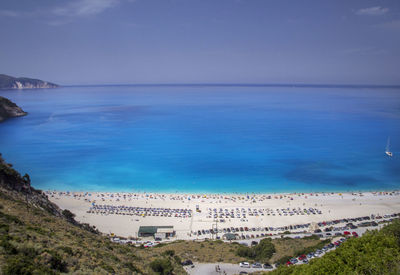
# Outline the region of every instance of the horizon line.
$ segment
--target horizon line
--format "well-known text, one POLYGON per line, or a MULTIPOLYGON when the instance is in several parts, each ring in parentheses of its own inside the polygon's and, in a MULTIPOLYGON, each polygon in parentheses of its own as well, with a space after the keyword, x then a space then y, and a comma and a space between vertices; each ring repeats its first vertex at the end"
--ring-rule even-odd
POLYGON ((58 86, 62 87, 89 87, 112 86, 136 86, 141 87, 150 86, 171 86, 169 87, 178 86, 194 86, 194 87, 198 86, 233 87, 309 87, 332 88, 336 87, 349 88, 400 88, 400 84, 326 84, 304 83, 122 83, 120 84, 79 84, 61 85, 58 86))

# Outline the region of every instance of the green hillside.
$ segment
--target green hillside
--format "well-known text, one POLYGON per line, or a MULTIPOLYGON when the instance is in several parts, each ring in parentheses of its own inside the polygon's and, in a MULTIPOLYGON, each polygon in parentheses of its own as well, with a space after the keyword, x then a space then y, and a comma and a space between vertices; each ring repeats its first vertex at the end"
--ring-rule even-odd
POLYGON ((389 274, 400 274, 400 222, 398 219, 386 226, 379 231, 376 230, 365 233, 361 238, 352 238, 343 243, 340 247, 333 251, 328 253, 322 257, 311 260, 309 264, 297 265, 286 267, 281 267, 274 271, 266 274, 273 275, 306 274, 389 274))
POLYGON ((166 255, 159 255, 153 251, 120 244, 112 243, 107 237, 103 236, 90 226, 77 223, 69 211, 62 211, 55 205, 48 201, 43 193, 31 187, 28 175, 22 176, 9 165, 0 156, 0 274, 56 274, 63 273, 86 274, 157 274, 151 269, 164 268, 166 274, 186 274, 174 257, 166 255))

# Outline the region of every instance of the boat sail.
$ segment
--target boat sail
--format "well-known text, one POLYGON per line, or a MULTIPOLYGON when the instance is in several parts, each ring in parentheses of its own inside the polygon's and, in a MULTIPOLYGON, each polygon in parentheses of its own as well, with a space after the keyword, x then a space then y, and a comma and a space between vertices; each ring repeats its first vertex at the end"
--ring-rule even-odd
POLYGON ((385 151, 386 155, 388 155, 390 157, 394 156, 393 155, 393 154, 390 150, 390 138, 389 136, 387 143, 386 149, 385 151))

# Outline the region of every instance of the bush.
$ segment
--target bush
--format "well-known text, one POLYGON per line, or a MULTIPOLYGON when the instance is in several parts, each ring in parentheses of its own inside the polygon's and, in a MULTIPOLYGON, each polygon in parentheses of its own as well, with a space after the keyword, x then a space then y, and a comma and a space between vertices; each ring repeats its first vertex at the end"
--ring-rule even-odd
POLYGON ((236 254, 241 257, 265 261, 271 258, 273 254, 274 252, 275 254, 275 248, 270 238, 265 238, 260 241, 260 243, 250 248, 245 246, 240 246, 237 250, 236 254))
POLYGON ((27 274, 56 274, 56 273, 48 268, 48 267, 35 263, 32 258, 29 257, 22 254, 18 254, 7 259, 3 269, 3 273, 4 275, 27 274))
POLYGON ((7 223, 14 223, 20 225, 24 224, 20 219, 15 216, 4 213, 0 211, 0 218, 4 219, 7 223))
POLYGON ((3 270, 4 274, 6 275, 11 274, 9 275, 22 274, 32 274, 35 268, 34 267, 34 263, 32 259, 28 257, 22 255, 18 255, 8 258, 7 260, 3 270))
POLYGON ((66 209, 62 211, 62 215, 69 221, 71 221, 75 222, 74 217, 75 219, 75 214, 74 214, 70 211, 67 209, 66 209))
POLYGON ((179 264, 181 264, 182 261, 180 257, 176 255, 174 257, 175 262, 179 264))
POLYGON ((110 266, 103 262, 104 263, 100 263, 102 264, 100 265, 102 269, 103 269, 109 273, 114 274, 115 272, 115 270, 110 266))
POLYGON ((269 238, 265 238, 260 241, 260 243, 253 248, 255 252, 256 258, 258 260, 267 260, 271 258, 272 256, 276 251, 271 239, 269 238))
POLYGON ((162 254, 166 256, 171 256, 171 257, 175 255, 175 251, 173 250, 167 250, 162 253, 162 254))
POLYGON ((63 251, 67 254, 71 256, 75 254, 74 253, 71 247, 67 246, 61 246, 56 249, 58 249, 63 251))
POLYGON ((164 258, 165 259, 157 259, 151 262, 150 265, 151 269, 156 272, 162 275, 165 275, 172 274, 172 272, 173 268, 171 263, 168 259, 164 258))
POLYGON ((61 272, 67 272, 67 264, 61 257, 61 256, 56 253, 51 253, 52 256, 50 260, 50 264, 51 268, 57 270, 61 272))
POLYGON ((10 255, 14 255, 18 253, 17 249, 11 244, 5 236, 1 239, 0 244, 0 246, 2 246, 6 254, 10 255))
POLYGON ((133 272, 139 273, 141 274, 143 273, 140 269, 135 266, 130 262, 126 262, 125 264, 124 262, 124 267, 125 267, 132 271, 133 272))

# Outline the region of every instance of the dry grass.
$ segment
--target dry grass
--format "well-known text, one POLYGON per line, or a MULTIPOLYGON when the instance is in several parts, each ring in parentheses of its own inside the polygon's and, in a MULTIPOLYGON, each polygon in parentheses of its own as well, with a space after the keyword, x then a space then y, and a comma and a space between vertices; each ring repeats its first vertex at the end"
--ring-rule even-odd
POLYGON ((236 251, 239 244, 235 243, 225 243, 221 241, 212 241, 210 240, 201 242, 193 241, 175 242, 168 245, 159 248, 155 247, 153 249, 154 253, 159 254, 167 250, 174 250, 176 255, 178 255, 182 260, 190 259, 194 261, 201 262, 216 263, 214 262, 237 263, 242 261, 246 259, 236 255, 236 251))
POLYGON ((297 239, 287 238, 284 238, 280 239, 275 239, 271 242, 275 245, 276 252, 269 261, 270 263, 274 263, 275 262, 279 259, 285 256, 291 256, 295 255, 296 251, 302 250, 302 249, 316 245, 321 242, 319 241, 321 240, 305 239, 297 239))

